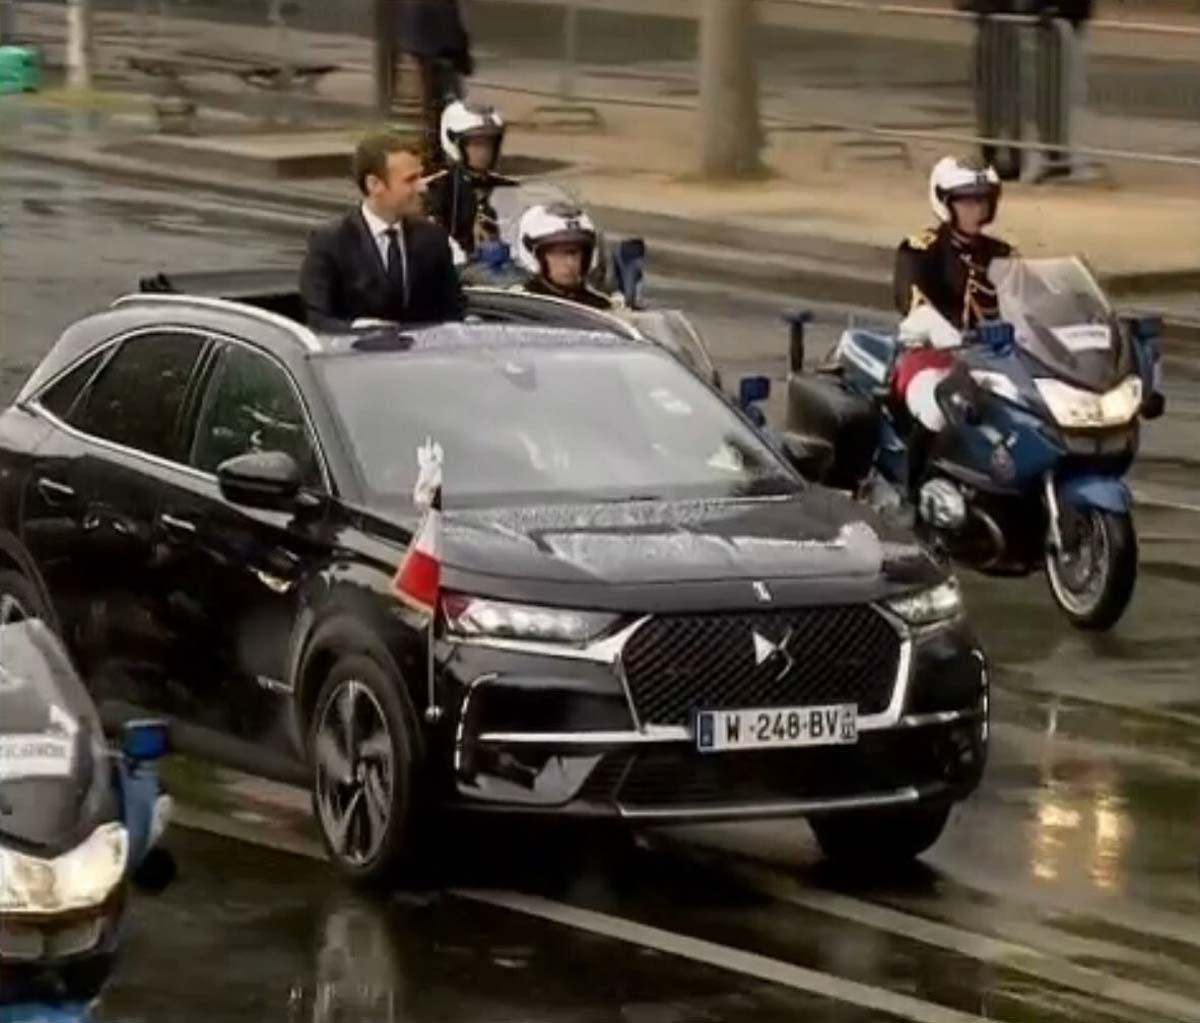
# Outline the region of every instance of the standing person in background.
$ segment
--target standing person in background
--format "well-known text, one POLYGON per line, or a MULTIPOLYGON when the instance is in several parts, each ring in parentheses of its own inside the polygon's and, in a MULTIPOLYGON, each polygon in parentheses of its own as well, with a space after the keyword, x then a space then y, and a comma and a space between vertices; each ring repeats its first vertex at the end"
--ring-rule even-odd
POLYGON ((448 102, 463 97, 461 78, 471 76, 474 70, 469 37, 464 26, 457 0, 398 0, 396 17, 400 51, 412 57, 418 66, 422 125, 421 156, 427 170, 440 167, 443 161, 439 137, 442 110, 448 102))
POLYGON ((1021 148, 1003 145, 1003 141, 1021 142, 1023 131, 1021 24, 1005 16, 1027 13, 1026 4, 1038 0, 955 0, 956 9, 975 15, 976 23, 973 76, 977 130, 978 135, 991 141, 981 144, 980 157, 985 164, 994 166, 1002 180, 1014 180, 1020 177, 1024 162, 1021 148))
POLYGON ((1069 152, 1073 141, 1072 123, 1075 114, 1087 105, 1087 76, 1084 45, 1084 29, 1093 12, 1093 0, 1032 0, 1032 12, 1046 19, 1038 71, 1040 83, 1038 112, 1039 140, 1058 147, 1044 151, 1045 163, 1038 175, 1038 180, 1072 175, 1084 170, 1069 152), (1070 31, 1061 31, 1055 20, 1069 23, 1070 31))

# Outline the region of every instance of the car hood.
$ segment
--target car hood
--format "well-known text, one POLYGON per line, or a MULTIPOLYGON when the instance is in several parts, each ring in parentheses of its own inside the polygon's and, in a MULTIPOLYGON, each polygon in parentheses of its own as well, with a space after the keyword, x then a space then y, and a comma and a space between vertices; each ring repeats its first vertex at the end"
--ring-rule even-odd
POLYGON ((866 599, 940 580, 942 574, 909 533, 888 525, 872 511, 835 492, 816 487, 785 498, 708 501, 613 503, 596 505, 517 508, 447 514, 444 526, 444 560, 453 586, 454 576, 534 581, 554 585, 586 585, 617 588, 736 583, 748 594, 747 581, 778 585, 837 584, 866 599))

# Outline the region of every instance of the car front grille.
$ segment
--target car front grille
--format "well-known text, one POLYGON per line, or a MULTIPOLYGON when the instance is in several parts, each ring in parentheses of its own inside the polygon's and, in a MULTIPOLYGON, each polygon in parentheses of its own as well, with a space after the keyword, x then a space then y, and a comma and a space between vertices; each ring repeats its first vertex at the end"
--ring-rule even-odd
POLYGON ((696 710, 820 705, 855 703, 861 716, 882 713, 890 704, 898 672, 901 642, 897 632, 874 608, 863 606, 824 607, 753 613, 674 615, 651 619, 631 637, 621 661, 640 723, 687 726, 696 710))

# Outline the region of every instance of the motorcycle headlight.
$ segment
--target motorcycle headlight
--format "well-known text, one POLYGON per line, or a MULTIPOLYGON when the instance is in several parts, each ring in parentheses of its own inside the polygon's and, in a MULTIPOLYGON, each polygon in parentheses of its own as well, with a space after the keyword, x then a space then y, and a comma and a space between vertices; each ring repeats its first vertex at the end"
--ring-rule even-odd
POLYGON ((454 594, 444 597, 443 609, 450 632, 459 636, 569 643, 583 643, 600 636, 619 621, 619 616, 610 613, 559 609, 517 604, 454 594))
POLYGON ((44 860, 0 847, 0 913, 32 915, 56 914, 99 907, 112 895, 124 876, 128 860, 128 835, 122 824, 111 823, 100 826, 81 846, 53 860, 44 860))
POLYGON ((908 624, 914 626, 926 626, 956 618, 962 613, 963 607, 960 588, 957 580, 951 579, 940 584, 910 596, 899 598, 888 602, 887 606, 908 624))
POLYGON ((1124 425, 1137 416, 1142 404, 1142 380, 1132 375, 1116 388, 1102 395, 1076 388, 1059 380, 1040 378, 1035 381, 1039 394, 1059 426, 1070 428, 1100 428, 1124 425))

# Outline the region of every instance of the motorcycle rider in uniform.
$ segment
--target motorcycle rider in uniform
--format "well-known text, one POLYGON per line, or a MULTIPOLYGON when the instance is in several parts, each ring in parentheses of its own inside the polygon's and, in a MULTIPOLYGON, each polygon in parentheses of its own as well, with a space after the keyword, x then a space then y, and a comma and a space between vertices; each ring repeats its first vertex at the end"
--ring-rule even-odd
POLYGON ((592 265, 598 240, 596 230, 591 220, 583 210, 565 203, 533 206, 523 214, 518 229, 518 260, 531 275, 523 289, 530 293, 569 300, 595 309, 608 311, 613 308, 612 300, 587 284, 587 276, 592 265))
POLYGON ((498 239, 498 218, 490 202, 492 191, 499 186, 515 186, 516 181, 496 173, 504 141, 505 127, 503 119, 494 108, 458 100, 448 105, 442 114, 440 136, 447 167, 426 180, 426 209, 429 215, 447 231, 469 260, 483 242, 498 239))
MULTIPOLYGON (((983 231, 996 217, 1001 190, 1000 178, 991 166, 947 156, 936 164, 930 179, 930 203, 940 224, 902 242, 896 254, 893 294, 898 311, 907 319, 900 329, 903 344, 910 316, 930 306, 958 332, 974 330, 982 323, 999 317, 997 293, 987 274, 993 260, 1013 257, 1013 248, 983 231)), ((893 395, 907 410, 913 423, 909 443, 909 491, 914 497, 934 435, 946 425, 935 396, 938 384, 949 374, 955 360, 951 351, 935 346, 914 348, 899 357, 893 381, 893 395)))

